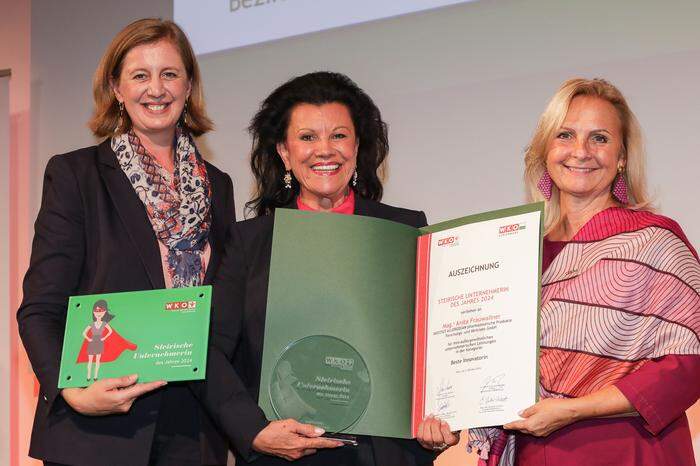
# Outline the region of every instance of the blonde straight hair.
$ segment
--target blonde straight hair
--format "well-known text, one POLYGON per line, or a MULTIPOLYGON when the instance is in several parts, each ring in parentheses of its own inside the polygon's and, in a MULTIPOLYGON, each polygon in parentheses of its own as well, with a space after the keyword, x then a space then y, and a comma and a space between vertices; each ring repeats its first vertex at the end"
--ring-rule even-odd
POLYGON ((622 124, 623 146, 623 156, 625 160, 625 167, 623 174, 628 190, 629 204, 625 206, 632 209, 650 209, 651 205, 646 186, 645 153, 640 125, 621 92, 614 85, 603 79, 590 79, 576 78, 565 81, 551 99, 540 117, 536 128, 525 154, 525 170, 524 177, 529 202, 545 201, 545 234, 549 233, 562 221, 559 203, 559 189, 553 184, 551 200, 546 200, 537 187, 539 181, 546 169, 547 148, 564 121, 572 100, 581 95, 598 97, 611 103, 617 111, 622 124))

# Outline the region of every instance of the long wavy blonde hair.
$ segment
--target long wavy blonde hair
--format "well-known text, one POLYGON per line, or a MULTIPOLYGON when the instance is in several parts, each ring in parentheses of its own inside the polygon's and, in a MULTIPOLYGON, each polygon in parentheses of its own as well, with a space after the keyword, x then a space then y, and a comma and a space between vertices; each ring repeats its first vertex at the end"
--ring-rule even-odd
POLYGON ((598 97, 611 103, 617 111, 622 124, 623 144, 623 156, 625 160, 624 178, 628 188, 629 203, 626 207, 634 209, 649 209, 651 202, 648 196, 646 186, 645 153, 640 125, 621 92, 613 85, 604 79, 590 79, 576 78, 565 81, 551 99, 540 117, 533 136, 525 152, 525 171, 524 175, 528 198, 530 202, 545 201, 545 234, 550 232, 562 221, 559 203, 559 189, 553 185, 551 200, 546 200, 537 185, 546 168, 547 148, 564 121, 570 105, 574 98, 581 95, 598 97))

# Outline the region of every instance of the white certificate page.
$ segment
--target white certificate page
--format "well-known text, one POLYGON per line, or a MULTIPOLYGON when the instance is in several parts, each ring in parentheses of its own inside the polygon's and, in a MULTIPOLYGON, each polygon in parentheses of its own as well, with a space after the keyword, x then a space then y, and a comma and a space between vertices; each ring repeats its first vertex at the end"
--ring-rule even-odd
POLYGON ((433 414, 448 422, 452 430, 499 425, 519 419, 518 412, 535 403, 538 383, 538 319, 540 238, 540 211, 469 224, 430 234, 428 261, 424 298, 426 311, 424 315, 425 355, 424 415, 433 414))

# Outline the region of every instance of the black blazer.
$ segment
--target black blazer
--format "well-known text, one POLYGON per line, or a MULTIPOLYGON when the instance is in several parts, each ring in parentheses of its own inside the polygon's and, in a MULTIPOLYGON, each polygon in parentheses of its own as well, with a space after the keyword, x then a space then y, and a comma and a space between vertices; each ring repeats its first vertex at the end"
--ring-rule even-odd
MULTIPOLYGON (((274 216, 264 216, 234 224, 231 228, 224 255, 215 279, 212 309, 212 329, 209 354, 208 379, 200 394, 206 407, 234 446, 238 464, 246 464, 253 459, 255 465, 285 465, 290 463, 282 459, 265 455, 257 455, 252 449, 252 440, 268 423, 263 412, 257 405, 261 369, 266 306, 274 216)), ((382 466, 406 466, 432 464, 434 453, 424 449, 415 441, 364 436, 365 454, 370 444, 369 455, 374 457, 374 464, 382 466)), ((355 214, 388 219, 416 227, 426 226, 425 213, 397 208, 358 197, 356 199, 355 214)), ((343 447, 333 450, 324 450, 295 462, 298 466, 323 465, 336 466, 358 464, 360 448, 343 447)))
MULTIPOLYGON (((201 452, 204 464, 226 464, 226 445, 203 410, 198 414, 198 404, 186 384, 173 384, 137 399, 128 414, 91 417, 81 415, 71 409, 59 394, 57 384, 68 296, 73 295, 165 288, 158 243, 144 207, 121 168, 108 140, 98 145, 51 158, 45 172, 41 207, 36 222, 30 264, 24 280, 24 298, 17 314, 20 335, 40 384, 40 391, 29 452, 30 456, 53 462, 75 465, 147 465, 153 437, 161 406, 177 404, 183 413, 191 413, 195 418, 184 419, 183 424, 194 430, 193 439, 199 433, 201 452)), ((232 183, 229 176, 205 161, 212 190, 212 222, 209 238, 211 253, 205 281, 209 282, 218 266, 228 225, 235 221, 232 183)), ((167 426, 172 427, 173 413, 169 412, 167 426)))

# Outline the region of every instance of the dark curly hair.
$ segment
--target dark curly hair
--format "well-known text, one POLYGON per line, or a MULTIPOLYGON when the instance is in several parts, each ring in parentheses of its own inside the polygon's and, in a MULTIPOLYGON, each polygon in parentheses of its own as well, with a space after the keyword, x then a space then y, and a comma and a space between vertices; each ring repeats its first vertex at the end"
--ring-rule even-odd
POLYGON ((299 194, 300 187, 298 181, 293 178, 292 189, 285 189, 283 181, 285 168, 276 148, 277 144, 285 141, 291 113, 294 107, 299 104, 321 105, 328 103, 342 103, 349 109, 359 143, 357 161, 358 180, 356 186, 351 186, 359 196, 380 201, 383 191, 379 170, 389 151, 387 125, 382 119, 379 110, 370 97, 349 78, 343 74, 331 72, 314 72, 291 79, 273 91, 262 103, 258 112, 252 119, 248 130, 252 137, 251 167, 256 183, 255 195, 246 205, 247 210, 259 216, 272 214, 276 208, 286 205, 299 194))

